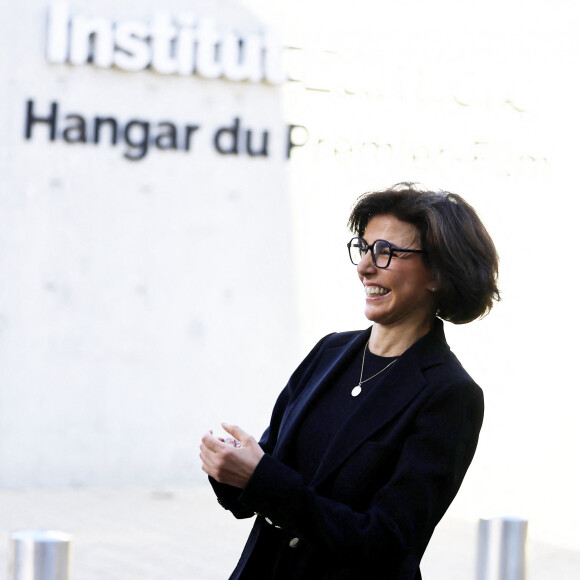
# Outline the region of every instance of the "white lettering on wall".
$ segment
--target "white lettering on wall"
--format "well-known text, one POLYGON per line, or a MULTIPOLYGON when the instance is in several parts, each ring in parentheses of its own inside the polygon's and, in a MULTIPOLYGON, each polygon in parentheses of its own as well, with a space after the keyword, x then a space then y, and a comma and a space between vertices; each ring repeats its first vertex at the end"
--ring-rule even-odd
POLYGON ((150 64, 150 50, 147 41, 149 31, 148 27, 145 23, 134 21, 130 21, 121 23, 117 25, 115 38, 117 50, 114 51, 113 58, 113 64, 119 68, 128 71, 134 72, 143 70, 150 64))
POLYGON ((234 81, 266 82, 280 85, 288 79, 282 65, 283 46, 268 33, 244 34, 236 30, 220 33, 211 18, 196 18, 193 13, 184 13, 175 18, 166 12, 156 12, 149 23, 136 21, 113 22, 104 18, 92 18, 72 13, 66 2, 56 1, 50 5, 49 11, 46 56, 49 62, 57 64, 69 63, 75 65, 91 64, 104 68, 116 67, 128 71, 135 72, 149 68, 161 74, 197 75, 211 79, 222 77, 234 81))

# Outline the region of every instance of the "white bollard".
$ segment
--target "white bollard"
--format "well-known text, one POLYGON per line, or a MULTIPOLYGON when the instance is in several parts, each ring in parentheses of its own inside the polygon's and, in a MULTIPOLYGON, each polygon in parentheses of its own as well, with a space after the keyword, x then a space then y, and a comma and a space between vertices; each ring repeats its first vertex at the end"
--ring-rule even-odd
POLYGON ((498 517, 479 520, 477 560, 477 580, 525 580, 526 574, 526 553, 527 519, 498 517))
POLYGON ((19 530, 11 533, 11 558, 9 570, 9 580, 69 580, 69 559, 70 535, 61 532, 48 530, 19 530))

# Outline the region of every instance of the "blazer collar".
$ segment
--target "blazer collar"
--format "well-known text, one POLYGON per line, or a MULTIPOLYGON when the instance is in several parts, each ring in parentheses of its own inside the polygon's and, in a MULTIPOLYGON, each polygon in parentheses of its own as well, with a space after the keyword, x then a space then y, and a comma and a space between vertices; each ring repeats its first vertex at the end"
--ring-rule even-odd
MULTIPOLYGON (((449 349, 445 339, 442 320, 436 319, 433 329, 409 348, 383 377, 377 378, 380 382, 373 390, 372 396, 365 399, 358 409, 345 422, 342 427, 335 435, 323 457, 312 483, 318 483, 329 475, 336 469, 363 443, 371 437, 422 390, 427 382, 422 371, 426 368, 441 363, 449 349)), ((326 371, 317 376, 289 412, 286 424, 281 425, 280 438, 276 451, 277 456, 282 456, 305 412, 321 390, 341 372, 368 340, 371 328, 357 334, 344 345, 327 350, 319 363, 322 368, 327 365, 326 371)))

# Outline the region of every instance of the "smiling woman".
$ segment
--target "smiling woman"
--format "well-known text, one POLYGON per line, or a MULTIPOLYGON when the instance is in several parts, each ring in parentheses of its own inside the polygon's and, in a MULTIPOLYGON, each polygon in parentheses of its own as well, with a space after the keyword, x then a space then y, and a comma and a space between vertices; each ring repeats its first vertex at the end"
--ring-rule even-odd
POLYGON ((374 324, 367 330, 332 334, 322 339, 296 370, 276 402, 270 424, 259 443, 237 426, 222 424, 231 437, 223 439, 206 432, 200 445, 203 470, 209 475, 220 504, 239 518, 258 516, 232 579, 354 579, 421 580, 419 564, 435 527, 455 497, 474 454, 483 417, 483 395, 446 344, 441 318, 459 324, 485 315, 499 295, 496 283, 498 258, 492 241, 473 209, 461 197, 444 192, 424 191, 407 182, 360 197, 348 221, 355 236, 347 246, 366 294, 365 315, 374 324))
POLYGON ((409 183, 401 183, 386 191, 367 194, 361 197, 352 212, 349 221, 349 228, 359 236, 363 235, 374 216, 390 216, 414 228, 413 234, 419 236, 415 243, 423 249, 425 265, 430 269, 435 279, 437 292, 437 316, 454 323, 466 323, 484 315, 491 309, 494 300, 499 300, 499 292, 496 284, 498 265, 497 253, 492 240, 473 208, 461 197, 453 193, 423 191, 409 183))

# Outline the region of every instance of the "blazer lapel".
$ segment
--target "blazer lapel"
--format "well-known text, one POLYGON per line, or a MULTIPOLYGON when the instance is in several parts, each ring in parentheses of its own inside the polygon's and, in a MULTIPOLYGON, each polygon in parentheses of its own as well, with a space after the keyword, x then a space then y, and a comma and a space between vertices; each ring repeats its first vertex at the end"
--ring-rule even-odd
POLYGON ((314 476, 312 483, 317 485, 334 471, 361 445, 370 438, 421 392, 427 382, 421 369, 440 362, 449 348, 446 344, 441 321, 437 320, 435 328, 404 353, 375 387, 373 392, 347 420, 332 440, 314 476))
POLYGON ((332 380, 340 373, 367 341, 370 335, 371 328, 357 334, 342 346, 329 349, 324 353, 318 365, 319 370, 313 376, 298 398, 290 405, 280 426, 279 438, 274 451, 274 455, 279 458, 283 458, 285 452, 296 431, 305 412, 315 399, 332 380))

